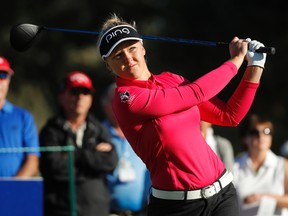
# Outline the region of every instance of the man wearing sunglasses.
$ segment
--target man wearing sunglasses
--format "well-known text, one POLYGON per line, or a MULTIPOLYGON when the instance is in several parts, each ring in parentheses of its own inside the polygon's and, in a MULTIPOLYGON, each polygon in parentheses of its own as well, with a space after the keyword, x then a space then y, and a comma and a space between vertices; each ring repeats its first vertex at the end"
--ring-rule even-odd
MULTIPOLYGON (((75 146, 74 157, 75 186, 76 198, 76 208, 77 216, 107 216, 109 212, 110 195, 107 187, 105 183, 105 177, 107 173, 113 171, 117 164, 118 160, 117 154, 111 142, 110 136, 107 130, 89 111, 92 104, 94 90, 91 79, 84 73, 80 71, 73 71, 67 75, 61 83, 58 100, 61 108, 60 112, 55 116, 49 119, 40 133, 40 146, 64 146, 71 145, 75 146)), ((44 216, 71 216, 70 210, 69 181, 68 168, 69 170, 67 152, 63 151, 55 151, 51 152, 43 152, 40 162, 40 169, 41 173, 44 178, 44 216)))
POLYGON ((233 170, 234 178, 233 182, 237 190, 240 204, 240 216, 269 215, 288 215, 288 165, 287 160, 282 157, 277 155, 271 151, 272 140, 273 136, 273 123, 268 119, 262 116, 253 114, 246 117, 240 125, 240 134, 247 151, 236 158, 233 170))
POLYGON ((32 115, 28 110, 13 104, 6 99, 9 89, 11 78, 15 72, 11 69, 10 64, 6 58, 0 56, 0 149, 2 150, 0 154, 0 178, 4 177, 27 178, 32 177, 38 174, 39 157, 40 155, 38 149, 39 146, 38 135, 36 124, 32 115), (17 149, 24 148, 28 148, 32 150, 25 152, 23 151, 11 152, 12 149, 17 149), (6 148, 8 152, 5 152, 6 148))

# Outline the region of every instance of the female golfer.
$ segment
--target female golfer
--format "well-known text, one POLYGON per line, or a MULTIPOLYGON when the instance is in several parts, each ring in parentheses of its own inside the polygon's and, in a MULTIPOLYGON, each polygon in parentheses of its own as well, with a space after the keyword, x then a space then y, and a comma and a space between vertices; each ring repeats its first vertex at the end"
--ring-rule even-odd
POLYGON ((103 23, 98 43, 99 52, 108 69, 116 74, 117 87, 112 104, 114 112, 125 135, 136 153, 145 163, 151 174, 152 186, 148 210, 148 216, 205 216, 209 215, 218 216, 237 216, 238 207, 235 189, 232 183, 233 175, 226 170, 223 163, 205 141, 201 134, 200 127, 200 119, 216 125, 229 126, 237 126, 248 111, 253 101, 265 63, 266 54, 256 53, 255 50, 265 45, 255 40, 234 38, 229 44, 230 58, 217 68, 211 71, 195 81, 191 82, 181 76, 168 72, 163 72, 158 75, 154 74, 148 69, 145 59, 146 52, 141 39, 134 25, 127 22, 114 14, 103 23), (215 97, 230 81, 237 73, 245 58, 248 62, 244 75, 237 88, 226 104, 215 97))

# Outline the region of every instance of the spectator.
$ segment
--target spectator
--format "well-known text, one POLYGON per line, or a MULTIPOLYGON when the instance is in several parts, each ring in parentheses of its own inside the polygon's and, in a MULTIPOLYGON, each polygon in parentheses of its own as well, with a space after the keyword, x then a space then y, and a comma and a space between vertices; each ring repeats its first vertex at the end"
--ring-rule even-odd
POLYGON ((246 148, 247 146, 247 151, 236 157, 233 171, 234 175, 234 183, 238 194, 240 206, 240 215, 247 216, 258 215, 262 216, 264 211, 266 215, 286 215, 288 206, 288 164, 286 159, 277 155, 271 151, 272 140, 274 131, 273 124, 269 119, 255 114, 251 114, 240 124, 240 136, 246 148))
MULTIPOLYGON (((75 185, 77 208, 77 216, 107 216, 109 212, 110 195, 105 181, 105 177, 107 173, 112 171, 116 167, 118 158, 110 137, 105 127, 89 112, 92 104, 94 90, 91 79, 84 73, 79 71, 73 71, 67 75, 60 85, 59 101, 62 110, 55 116, 49 119, 46 124, 40 132, 40 146, 67 146, 71 143, 75 146, 74 159, 75 185)), ((63 151, 52 151, 50 152, 43 152, 40 162, 40 170, 44 178, 44 212, 45 216, 70 216, 70 204, 69 189, 68 168, 67 153, 63 151)))
POLYGON ((136 216, 145 215, 145 213, 149 191, 151 185, 149 173, 141 159, 136 155, 124 135, 113 113, 111 102, 115 91, 116 83, 111 83, 102 96, 101 102, 103 110, 106 116, 106 118, 103 123, 108 129, 112 137, 112 141, 117 151, 119 160, 117 168, 107 176, 108 186, 112 196, 110 215, 130 215, 136 216))
POLYGON ((39 143, 37 127, 32 114, 27 110, 13 104, 6 99, 9 89, 11 79, 14 74, 7 59, 3 57, 0 57, 0 148, 14 148, 18 149, 17 152, 0 153, 0 177, 6 177, 27 178, 36 176, 38 174, 39 156, 40 156, 39 149, 39 143), (32 150, 24 151, 19 151, 19 148, 29 148, 32 150))
POLYGON ((229 171, 232 171, 234 162, 234 152, 233 147, 230 141, 226 138, 221 136, 214 133, 214 131, 213 127, 211 123, 205 121, 201 121, 200 127, 202 134, 205 139, 207 143, 212 149, 220 158, 224 163, 226 167, 229 171))

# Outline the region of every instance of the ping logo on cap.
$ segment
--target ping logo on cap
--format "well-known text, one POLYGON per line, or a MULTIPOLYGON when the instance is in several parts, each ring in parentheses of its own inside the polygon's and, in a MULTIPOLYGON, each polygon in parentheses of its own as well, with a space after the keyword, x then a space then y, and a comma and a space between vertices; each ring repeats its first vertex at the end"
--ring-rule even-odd
POLYGON ((114 31, 113 31, 107 35, 106 35, 105 39, 106 37, 106 42, 109 43, 109 42, 113 37, 117 37, 117 35, 121 34, 125 34, 129 35, 130 32, 128 28, 126 27, 121 28, 123 29, 117 29, 114 31))

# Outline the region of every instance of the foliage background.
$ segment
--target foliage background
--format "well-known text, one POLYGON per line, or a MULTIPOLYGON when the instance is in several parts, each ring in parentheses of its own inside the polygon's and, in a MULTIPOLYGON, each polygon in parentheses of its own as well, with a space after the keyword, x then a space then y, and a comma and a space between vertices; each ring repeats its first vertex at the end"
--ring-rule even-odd
MULTIPOLYGON (((34 114, 39 131, 47 119, 47 118, 57 111, 56 93, 59 80, 67 73, 73 70, 82 70, 91 75, 95 86, 97 90, 93 107, 93 112, 99 119, 103 119, 103 114, 99 105, 99 97, 106 86, 114 80, 114 76, 107 71, 96 50, 97 37, 93 35, 47 31, 40 34, 37 40, 30 49, 24 52, 16 52, 11 46, 9 40, 11 27, 16 24, 27 23, 50 27, 98 31, 102 23, 113 11, 128 21, 136 21, 139 32, 144 35, 167 36, 171 37, 213 41, 222 41, 229 42, 234 36, 256 39, 262 42, 267 46, 275 46, 277 55, 269 55, 267 58, 265 71, 253 105, 250 111, 267 114, 273 120, 276 129, 274 137, 273 150, 278 153, 280 145, 288 138, 287 88, 288 72, 286 67, 288 44, 288 9, 287 4, 284 0, 264 1, 248 1, 222 0, 218 1, 206 0, 177 0, 132 0, 121 0, 99 1, 87 0, 83 1, 69 0, 52 0, 48 1, 40 0, 15 0, 5 2, 2 9, 7 12, 1 14, 0 26, 0 54, 8 58, 16 74, 12 80, 8 99, 13 102, 28 109, 34 114)), ((193 46, 184 44, 146 40, 145 42, 150 70, 156 74, 162 71, 172 71, 193 80, 216 67, 229 58, 228 48, 220 48, 193 46)), ((227 137, 233 142, 236 154, 243 149, 236 128, 215 127, 215 131, 227 137)), ((231 95, 244 71, 244 66, 232 81, 219 95, 224 101, 231 95)))

